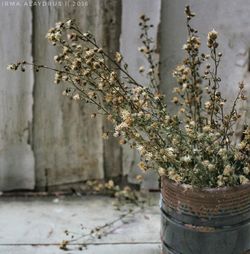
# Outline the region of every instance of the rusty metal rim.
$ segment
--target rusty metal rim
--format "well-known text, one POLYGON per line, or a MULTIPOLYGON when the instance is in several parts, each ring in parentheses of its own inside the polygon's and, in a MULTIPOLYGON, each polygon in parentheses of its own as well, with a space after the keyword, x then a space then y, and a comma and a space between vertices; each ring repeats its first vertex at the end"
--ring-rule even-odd
MULTIPOLYGON (((208 212, 212 214, 222 214, 227 215, 242 214, 250 212, 250 202, 249 204, 245 204, 243 203, 233 207, 231 206, 224 206, 220 208, 214 207, 213 208, 211 203, 211 207, 205 206, 207 207, 196 209, 195 214, 203 214, 203 213, 207 214, 208 212)), ((191 204, 189 207, 179 206, 180 207, 176 208, 175 204, 172 204, 168 201, 167 203, 166 201, 166 207, 168 207, 171 209, 173 209, 180 212, 181 213, 187 213, 194 214, 194 213, 191 208, 192 206, 191 204)))
POLYGON ((249 182, 245 184, 234 186, 219 187, 213 188, 206 187, 202 188, 197 187, 193 187, 190 185, 185 184, 177 183, 171 180, 165 176, 165 177, 161 178, 165 181, 167 181, 177 188, 181 188, 184 191, 190 191, 202 193, 209 193, 214 194, 218 192, 221 193, 231 191, 244 190, 242 189, 249 188, 250 186, 250 182, 249 182))
MULTIPOLYGON (((180 190, 180 194, 178 195, 182 195, 185 194, 185 193, 190 195, 190 199, 194 200, 194 201, 201 198, 207 197, 208 196, 204 194, 204 196, 199 193, 195 192, 190 189, 188 192, 188 190, 182 191, 184 190, 180 190), (196 194, 200 195, 198 197, 191 195, 192 194, 196 194)), ((228 192, 236 191, 231 189, 229 191, 229 188, 227 192, 223 192, 223 195, 222 193, 218 191, 212 195, 210 194, 208 194, 210 198, 216 198, 217 195, 215 194, 219 193, 221 198, 223 197, 223 199, 228 201, 230 202, 232 198, 231 195, 229 198, 227 195, 228 192)), ((246 199, 250 197, 246 194, 245 189, 240 189, 235 193, 234 198, 236 200, 242 200, 242 198, 244 198, 246 199), (245 194, 243 195, 238 195, 240 194, 245 194)), ((176 189, 171 189, 171 187, 166 187, 165 190, 167 190, 170 194, 165 193, 165 196, 170 196, 171 198, 171 193, 177 194, 176 193, 177 186, 176 189)), ((250 190, 250 185, 248 185, 248 186, 250 190)), ((163 192, 164 194, 164 191, 163 192)))
MULTIPOLYGON (((207 197, 211 198, 215 198, 217 197, 216 193, 220 194, 220 198, 222 198, 228 202, 232 201, 232 198, 230 195, 228 198, 227 194, 229 191, 232 195, 232 189, 228 190, 228 192, 223 192, 223 194, 220 192, 213 193, 213 195, 209 194, 208 195, 208 196, 204 194, 204 196, 199 193, 195 192, 190 189, 190 191, 186 190, 185 191, 181 190, 180 189, 179 196, 180 196, 184 194, 189 194, 189 199, 194 200, 198 200, 201 198, 207 197), (199 194, 198 195, 200 196, 193 196, 195 195, 199 194)), ((244 200, 249 198, 249 197, 248 193, 247 195, 245 189, 241 189, 236 192, 235 193, 233 198, 234 198, 233 200, 239 200, 239 201, 243 199, 244 202, 244 200), (244 195, 239 195, 242 194, 244 195)), ((176 194, 176 189, 178 188, 177 186, 175 190, 170 187, 165 187, 165 192, 163 189, 162 191, 165 197, 171 197, 171 193, 176 194), (168 190, 168 194, 167 192, 168 190)), ((250 190, 250 185, 248 185, 248 186, 250 190)))
POLYGON ((162 178, 163 183, 162 188, 162 196, 167 208, 175 210, 180 213, 201 216, 206 218, 208 217, 219 216, 220 218, 221 215, 229 217, 236 215, 242 215, 250 213, 250 184, 245 184, 240 186, 210 189, 206 188, 205 191, 201 189, 186 189, 186 187, 178 183, 173 182, 165 177, 162 178))
MULTIPOLYGON (((240 228, 244 225, 244 226, 250 224, 250 218, 239 223, 230 225, 231 226, 214 226, 214 231, 219 232, 222 232, 236 230, 240 228)), ((163 215, 167 221, 171 221, 174 224, 181 227, 187 228, 186 224, 183 222, 178 220, 172 216, 167 214, 162 208, 160 208, 162 213, 162 217, 163 215)), ((198 225, 193 225, 196 226, 200 226, 198 225)), ((191 230, 193 229, 188 228, 191 230)), ((198 230, 193 230, 196 231, 198 230)))
MULTIPOLYGON (((236 210, 239 212, 229 212, 225 213, 227 212, 222 212, 221 215, 216 215, 211 213, 211 216, 213 216, 213 218, 218 218, 228 216, 230 217, 233 216, 245 214, 250 211, 250 209, 244 209, 240 210, 236 210)), ((197 213, 188 212, 188 210, 180 210, 180 213, 183 214, 192 215, 196 214, 202 216, 202 214, 205 214, 206 216, 204 217, 208 217, 207 214, 207 212, 195 212, 197 213)), ((173 207, 170 207, 170 206, 168 207, 174 211, 175 210, 177 210, 173 207)), ((232 211, 234 211, 233 209, 232 211)))
MULTIPOLYGON (((224 214, 222 215, 227 215, 242 214, 246 213, 250 211, 250 203, 242 208, 242 206, 235 206, 235 208, 228 207, 230 208, 230 211, 226 212, 225 213, 226 208, 224 205, 223 209, 217 209, 219 213, 220 212, 224 214), (238 208, 240 207, 241 209, 238 208)), ((179 207, 178 210, 182 213, 189 213, 190 209, 185 209, 185 207, 179 207)), ((202 214, 205 212, 202 210, 208 210, 210 209, 206 207, 198 212, 196 213, 202 214)), ((175 206, 171 206, 168 201, 168 207, 172 209, 176 210, 175 206)), ((192 212, 191 214, 193 214, 192 212)))
MULTIPOLYGON (((185 211, 181 211, 177 212, 175 208, 169 207, 170 206, 166 207, 163 200, 163 203, 161 207, 165 212, 167 211, 170 213, 168 214, 175 213, 176 213, 181 216, 187 216, 194 219, 205 220, 207 221, 210 218, 214 220, 218 220, 223 219, 233 218, 237 217, 241 215, 245 215, 249 210, 241 212, 242 213, 223 213, 219 215, 213 214, 212 213, 209 217, 207 214, 208 213, 196 213, 196 214, 189 212, 185 211)), ((250 215, 249 215, 245 217, 249 217, 250 220, 250 215)))
MULTIPOLYGON (((167 207, 177 210, 184 213, 192 213, 192 207, 195 208, 196 212, 201 214, 209 212, 213 214, 215 211, 217 215, 221 213, 226 214, 239 214, 246 213, 250 211, 250 197, 247 198, 249 199, 244 200, 241 202, 237 202, 237 199, 233 202, 227 203, 225 201, 220 204, 214 204, 211 199, 211 202, 205 202, 205 200, 197 199, 199 200, 184 200, 183 197, 180 197, 179 201, 184 203, 183 204, 179 204, 177 209, 176 204, 177 206, 176 202, 172 201, 172 198, 167 197, 163 194, 163 199, 166 204, 167 207)), ((175 197, 176 200, 178 200, 178 197, 175 197)))
POLYGON ((243 213, 243 216, 239 215, 235 215, 223 216, 224 215, 219 216, 213 215, 209 216, 206 214, 201 215, 199 214, 190 214, 180 212, 180 213, 173 209, 166 207, 163 200, 160 206, 160 208, 164 210, 164 212, 170 216, 175 218, 179 221, 181 221, 185 224, 191 224, 189 223, 199 226, 222 226, 226 227, 232 225, 232 221, 234 222, 233 224, 237 224, 243 221, 248 221, 246 220, 250 219, 250 214, 244 215, 243 213))
MULTIPOLYGON (((224 202, 219 204, 215 204, 211 202, 213 201, 207 202, 204 201, 206 200, 202 200, 202 202, 200 206, 200 211, 209 210, 209 209, 213 211, 215 210, 223 212, 229 208, 231 210, 240 210, 238 209, 246 210, 250 210, 250 197, 246 198, 248 199, 244 199, 240 202, 236 202, 239 200, 232 200, 235 202, 227 202, 224 200, 223 199, 224 202)), ((195 199, 197 200, 189 199, 184 202, 187 202, 179 205, 179 209, 183 210, 190 209, 190 206, 194 206, 192 204, 200 202, 201 199, 195 199)), ((166 201, 169 207, 175 207, 176 203, 177 202, 174 202, 170 196, 167 196, 163 195, 164 202, 165 201, 166 201)), ((178 199, 178 196, 175 198, 178 199)), ((183 198, 179 199, 182 200, 182 199, 183 198)))

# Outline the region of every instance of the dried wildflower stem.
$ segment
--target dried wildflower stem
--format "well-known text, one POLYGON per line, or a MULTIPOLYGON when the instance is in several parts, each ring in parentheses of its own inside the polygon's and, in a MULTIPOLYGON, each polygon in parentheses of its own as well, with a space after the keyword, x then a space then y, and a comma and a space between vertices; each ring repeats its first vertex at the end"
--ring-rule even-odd
MULTIPOLYGON (((115 62, 111 56, 104 51, 101 53, 106 57, 107 57, 110 62, 111 62, 123 73, 132 81, 134 85, 141 87, 144 87, 138 83, 129 73, 116 62, 115 62)), ((99 48, 99 47, 95 41, 93 41, 86 36, 84 36, 84 34, 76 27, 70 27, 77 32, 82 36, 78 38, 84 41, 86 41, 90 43, 95 47, 99 48)))
POLYGON ((35 67, 35 70, 38 71, 41 69, 45 69, 56 72, 60 73, 64 73, 70 75, 78 77, 80 75, 73 73, 63 70, 58 69, 44 65, 40 65, 35 63, 30 63, 25 61, 20 64, 24 66, 27 65, 35 67))
MULTIPOLYGON (((130 216, 134 216, 135 215, 143 210, 143 208, 139 208, 134 210, 133 209, 129 209, 127 212, 122 214, 117 218, 111 221, 100 226, 98 226, 90 230, 90 232, 85 234, 80 234, 79 238, 74 236, 80 233, 72 232, 67 231, 69 230, 64 231, 67 236, 70 235, 74 237, 73 239, 71 238, 70 240, 66 240, 62 241, 65 243, 66 241, 67 245, 68 245, 81 240, 86 239, 90 237, 94 237, 99 239, 112 233, 115 229, 116 228, 112 228, 114 225, 120 222, 123 222, 124 219, 130 216)), ((81 243, 84 244, 86 243, 81 243)), ((63 246, 66 247, 68 246, 63 246)))
POLYGON ((160 85, 158 84, 157 83, 155 70, 156 64, 155 62, 154 64, 152 52, 155 50, 151 48, 152 40, 151 38, 150 38, 148 33, 149 27, 153 27, 153 25, 150 25, 148 24, 149 18, 148 18, 144 15, 141 16, 142 22, 141 24, 140 22, 142 32, 141 37, 143 43, 145 47, 145 51, 146 51, 144 54, 149 64, 149 66, 150 70, 148 74, 150 78, 151 85, 156 88, 160 85))
MULTIPOLYGON (((215 124, 214 115, 215 107, 216 93, 218 90, 219 86, 218 82, 218 78, 217 73, 218 73, 219 61, 217 59, 217 52, 215 47, 213 47, 211 53, 211 57, 214 62, 214 73, 212 73, 213 85, 212 89, 213 91, 212 97, 211 98, 212 102, 215 102, 212 104, 212 108, 210 118, 210 122, 213 126, 215 124)), ((223 117, 222 118, 223 120, 223 117)))
POLYGON ((108 115, 109 114, 111 113, 107 111, 107 110, 101 105, 102 104, 97 102, 89 96, 87 95, 89 94, 85 93, 85 91, 77 86, 77 84, 73 81, 71 77, 69 77, 71 81, 71 82, 76 89, 80 92, 86 96, 86 98, 94 104, 104 112, 108 115))
POLYGON ((240 97, 242 93, 242 91, 241 88, 237 95, 233 103, 233 105, 230 113, 229 114, 228 120, 225 123, 225 120, 223 120, 224 122, 224 136, 222 140, 222 142, 226 140, 227 141, 226 143, 228 149, 229 147, 229 145, 227 139, 228 141, 229 137, 228 133, 231 128, 232 130, 233 125, 237 122, 233 121, 232 120, 233 116, 235 115, 237 103, 240 98, 240 97))

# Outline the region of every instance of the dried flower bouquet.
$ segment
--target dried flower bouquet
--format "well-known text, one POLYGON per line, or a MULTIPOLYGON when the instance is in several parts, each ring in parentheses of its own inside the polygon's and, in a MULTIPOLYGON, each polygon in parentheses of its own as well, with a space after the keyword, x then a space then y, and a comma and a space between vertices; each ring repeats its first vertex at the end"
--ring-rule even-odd
POLYGON ((179 111, 175 114, 169 112, 163 95, 159 90, 159 64, 156 60, 154 43, 149 34, 151 26, 150 19, 143 14, 140 19, 142 47, 138 49, 147 59, 150 68, 142 67, 138 70, 148 76, 149 84, 139 84, 128 71, 128 67, 121 54, 117 52, 114 57, 110 56, 97 43, 93 35, 89 33, 82 33, 73 20, 57 23, 55 27, 50 29, 46 37, 50 43, 60 49, 60 53, 54 57, 55 62, 61 67, 57 69, 24 61, 9 65, 7 69, 24 71, 27 65, 33 66, 35 70, 46 69, 55 71, 55 84, 66 82, 70 85, 62 94, 77 100, 96 105, 97 113, 90 116, 95 117, 101 113, 114 125, 114 132, 104 132, 102 137, 107 138, 112 135, 118 138, 120 144, 130 143, 131 148, 136 148, 141 156, 140 168, 145 171, 151 168, 156 170, 161 175, 165 175, 173 181, 200 187, 214 187, 238 185, 247 183, 250 178, 250 127, 246 125, 242 133, 241 143, 235 145, 232 141, 235 133, 234 125, 241 116, 237 109, 238 102, 246 99, 244 92, 244 83, 239 83, 239 91, 229 111, 225 110, 226 100, 221 93, 220 88, 221 80, 217 72, 223 55, 218 50, 218 33, 214 30, 208 33, 207 42, 208 54, 200 53, 201 42, 196 30, 191 25, 191 20, 195 15, 187 5, 186 10, 188 37, 183 49, 185 53, 185 57, 181 65, 177 66, 173 73, 178 85, 174 90, 175 94, 172 101, 179 111))

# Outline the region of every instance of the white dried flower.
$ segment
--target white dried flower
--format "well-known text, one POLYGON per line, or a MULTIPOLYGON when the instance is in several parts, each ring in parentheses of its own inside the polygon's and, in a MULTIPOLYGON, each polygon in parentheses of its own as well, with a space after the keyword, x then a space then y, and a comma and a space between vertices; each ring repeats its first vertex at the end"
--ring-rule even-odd
POLYGON ((79 94, 75 94, 73 97, 74 100, 80 100, 80 95, 79 94))
POLYGON ((60 59, 61 58, 57 55, 55 56, 54 57, 54 61, 58 63, 60 59))
POLYGON ((207 160, 203 160, 205 161, 202 161, 202 163, 204 167, 209 167, 207 166, 211 163, 207 160))
POLYGON ((123 58, 120 52, 116 52, 115 57, 116 62, 119 63, 121 62, 123 58))
POLYGON ((153 154, 149 152, 144 155, 145 159, 149 161, 150 160, 152 159, 153 155, 153 154))
POLYGON ((158 172, 160 176, 162 176, 166 175, 166 171, 163 167, 159 167, 158 172))
POLYGON ((142 161, 139 163, 138 162, 138 166, 142 171, 146 171, 147 168, 145 163, 142 161))
POLYGON ((216 168, 214 164, 210 163, 209 163, 207 167, 210 172, 212 172, 216 170, 216 168))
POLYGON ((63 54, 67 54, 69 51, 70 50, 69 47, 64 46, 63 49, 63 54))
POLYGON ((144 66, 140 66, 139 69, 140 74, 141 73, 145 71, 145 70, 144 66))
POLYGON ((119 137, 120 136, 120 132, 116 131, 115 131, 113 135, 115 137, 119 137))
POLYGON ((244 174, 247 175, 250 173, 250 167, 244 167, 243 170, 244 174))
POLYGON ((105 140, 109 139, 109 134, 106 132, 105 132, 102 134, 102 138, 105 140))
POLYGON ((217 177, 218 181, 217 179, 217 184, 220 188, 221 187, 225 185, 225 183, 224 179, 222 175, 220 175, 217 177))
POLYGON ((229 176, 234 173, 234 169, 230 166, 232 165, 226 165, 223 171, 223 175, 228 176, 229 176))
POLYGON ((227 152, 227 149, 226 148, 222 148, 218 151, 218 155, 223 156, 225 156, 227 152))
POLYGON ((204 103, 205 109, 210 109, 212 105, 211 101, 208 101, 204 103))
POLYGON ((180 160, 186 163, 188 163, 192 161, 191 156, 187 155, 189 156, 184 156, 180 158, 180 160))
POLYGON ((182 47, 183 50, 187 50, 188 49, 188 45, 186 44, 185 43, 182 47))
POLYGON ((136 149, 139 151, 140 155, 143 155, 141 156, 145 155, 146 151, 145 147, 141 145, 137 145, 139 146, 136 146, 136 149))
POLYGON ((249 182, 249 179, 244 176, 245 175, 240 175, 239 178, 241 184, 245 184, 249 182))
POLYGON ((145 47, 138 47, 138 51, 144 53, 147 51, 145 47))
POLYGON ((132 115, 130 113, 128 110, 122 110, 121 113, 122 119, 125 120, 132 115))
POLYGON ((7 70, 15 70, 16 69, 16 65, 15 64, 11 64, 7 66, 7 70))
POLYGON ((57 31, 54 35, 54 37, 56 41, 60 41, 60 40, 62 36, 61 32, 59 31, 57 31))
POLYGON ((62 27, 63 23, 64 22, 58 22, 56 23, 55 24, 55 28, 60 29, 62 27))
POLYGON ((129 127, 127 123, 125 122, 120 123, 118 126, 115 127, 115 131, 120 131, 129 127))
POLYGON ((67 29, 71 28, 72 22, 72 20, 68 20, 65 24, 65 26, 67 29))
POLYGON ((213 29, 213 30, 209 32, 207 37, 209 41, 210 40, 214 40, 213 41, 217 39, 218 35, 218 32, 213 29))
POLYGON ((207 133, 211 132, 212 128, 211 130, 211 126, 207 125, 202 128, 203 132, 207 133))

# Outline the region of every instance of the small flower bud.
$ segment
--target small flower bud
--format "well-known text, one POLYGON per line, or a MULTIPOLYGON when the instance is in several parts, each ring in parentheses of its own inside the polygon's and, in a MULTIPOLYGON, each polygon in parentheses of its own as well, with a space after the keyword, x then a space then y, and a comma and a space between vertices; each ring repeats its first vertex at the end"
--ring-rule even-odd
POLYGON ((75 94, 73 97, 74 100, 80 100, 80 95, 79 94, 75 94))
POLYGON ((244 83, 242 82, 239 83, 239 88, 242 89, 244 88, 244 83))

